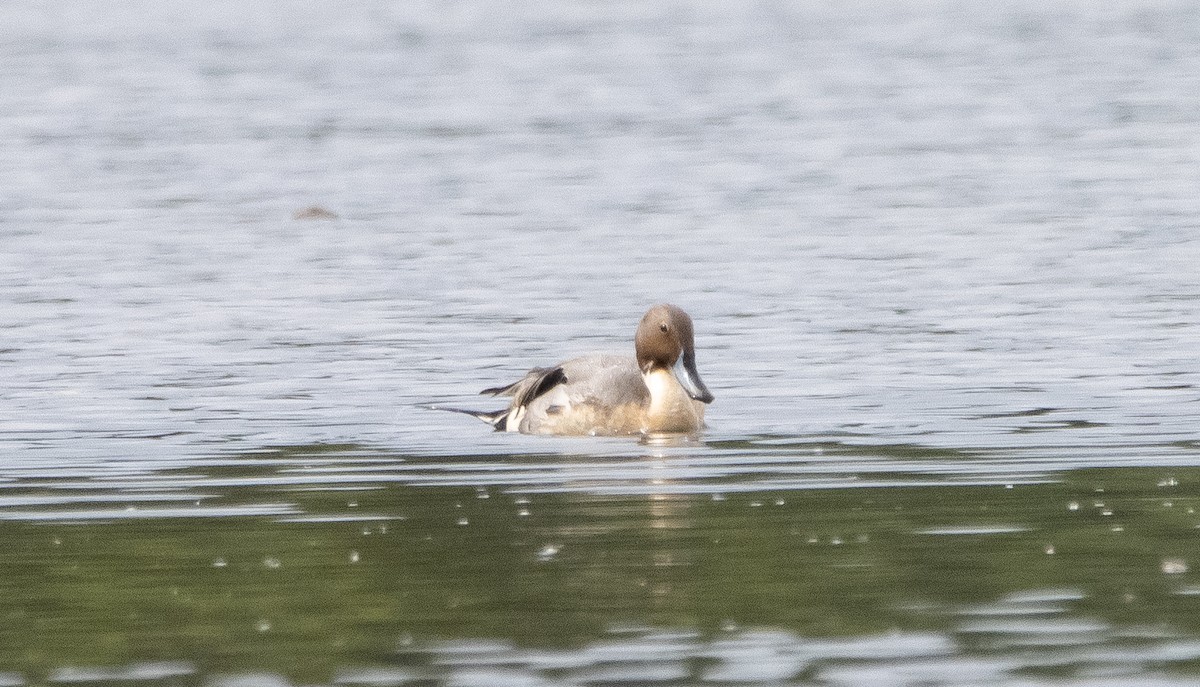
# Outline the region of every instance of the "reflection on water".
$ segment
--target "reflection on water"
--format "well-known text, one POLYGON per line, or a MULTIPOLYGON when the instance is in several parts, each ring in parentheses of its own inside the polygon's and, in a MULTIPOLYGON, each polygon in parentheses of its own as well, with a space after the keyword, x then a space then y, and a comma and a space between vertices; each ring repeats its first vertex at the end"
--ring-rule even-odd
MULTIPOLYGON (((969 479, 846 486, 799 480, 787 488, 743 488, 757 478, 703 471, 682 479, 658 457, 613 459, 630 473, 599 481, 589 467, 568 479, 570 459, 532 458, 476 463, 292 449, 230 460, 225 467, 83 480, 21 480, 9 484, 0 516, 10 521, 0 533, 0 575, 10 591, 1 608, 0 661, 25 679, 61 682, 162 681, 186 674, 225 684, 613 684, 618 683, 851 684, 951 684, 962 670, 985 684, 1033 684, 1194 673, 1200 654, 1200 608, 1192 566, 1200 560, 1197 468, 1079 470, 1028 482, 969 479), (525 483, 538 467, 560 475, 558 490, 525 483), (701 491, 673 488, 691 480, 709 486, 701 491)), ((850 474, 862 456, 847 454, 835 470, 850 474)), ((798 467, 812 456, 792 455, 798 467)))
POLYGON ((1189 445, 1145 446, 1136 455, 1096 446, 1040 451, 947 450, 910 445, 865 446, 792 437, 753 437, 740 440, 640 446, 630 440, 585 445, 576 439, 549 444, 549 449, 569 447, 575 452, 545 450, 518 455, 395 456, 383 450, 345 445, 298 447, 214 458, 186 469, 149 461, 94 467, 49 469, 21 466, 5 467, 0 504, 0 519, 18 520, 127 519, 245 515, 311 515, 272 491, 261 503, 231 502, 228 491, 260 488, 325 491, 356 490, 386 486, 500 488, 509 494, 586 494, 599 497, 641 495, 723 495, 771 491, 933 486, 1000 486, 1008 488, 1060 480, 1062 472, 1086 469, 1140 468, 1150 470, 1148 479, 1160 489, 1175 486, 1174 477, 1152 477, 1196 464, 1196 449, 1189 445))

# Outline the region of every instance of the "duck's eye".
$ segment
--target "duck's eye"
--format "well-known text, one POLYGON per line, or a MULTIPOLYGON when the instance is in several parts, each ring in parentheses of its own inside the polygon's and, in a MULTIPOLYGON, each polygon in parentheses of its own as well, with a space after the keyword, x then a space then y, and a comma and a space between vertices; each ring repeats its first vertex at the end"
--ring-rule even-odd
POLYGON ((665 332, 663 333, 668 332, 669 328, 668 324, 664 323, 661 323, 659 329, 660 327, 660 331, 665 332))

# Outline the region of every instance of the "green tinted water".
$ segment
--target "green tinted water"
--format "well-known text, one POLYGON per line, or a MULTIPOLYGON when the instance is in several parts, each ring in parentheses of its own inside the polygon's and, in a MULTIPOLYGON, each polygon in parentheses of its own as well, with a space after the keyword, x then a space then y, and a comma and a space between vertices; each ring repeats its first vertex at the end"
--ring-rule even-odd
MULTIPOLYGON (((328 682, 350 667, 405 669, 429 679, 452 679, 456 666, 442 654, 446 639, 479 642, 478 665, 521 663, 487 648, 499 640, 508 652, 554 649, 590 666, 589 646, 633 635, 641 647, 651 630, 696 633, 698 647, 674 649, 693 678, 721 662, 705 653, 719 640, 764 628, 794 636, 792 652, 810 652, 817 673, 848 660, 820 642, 876 635, 939 637, 956 653, 1007 658, 1027 671, 1072 675, 1107 664, 1103 654, 1200 638, 1200 581, 1190 567, 1200 562, 1200 469, 1073 471, 1055 482, 1011 485, 844 488, 689 494, 650 490, 643 494, 527 493, 518 486, 424 487, 382 482, 357 485, 263 486, 292 463, 259 457, 256 466, 209 471, 208 479, 251 482, 215 495, 220 506, 278 503, 296 514, 240 517, 158 517, 135 501, 98 520, 44 520, 31 508, 1 529, 0 665, 29 676, 53 676, 63 667, 139 666, 186 659, 184 674, 274 673, 300 684, 328 682)), ((1199 643, 1195 651, 1140 659, 1135 666, 1200 675, 1199 643)), ((513 457, 498 464, 537 467, 537 461, 513 457)), ((401 465, 375 458, 375 472, 401 465)), ((525 667, 532 674, 557 675, 552 668, 525 667)))

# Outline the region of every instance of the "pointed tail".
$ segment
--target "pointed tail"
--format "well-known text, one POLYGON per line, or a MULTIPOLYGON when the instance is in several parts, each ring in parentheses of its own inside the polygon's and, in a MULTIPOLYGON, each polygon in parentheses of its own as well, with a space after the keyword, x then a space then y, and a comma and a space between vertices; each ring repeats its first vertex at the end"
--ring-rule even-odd
POLYGON ((492 425, 496 431, 507 431, 507 419, 510 412, 508 408, 497 411, 483 411, 468 409, 430 405, 426 407, 431 409, 459 413, 469 415, 481 420, 492 425))

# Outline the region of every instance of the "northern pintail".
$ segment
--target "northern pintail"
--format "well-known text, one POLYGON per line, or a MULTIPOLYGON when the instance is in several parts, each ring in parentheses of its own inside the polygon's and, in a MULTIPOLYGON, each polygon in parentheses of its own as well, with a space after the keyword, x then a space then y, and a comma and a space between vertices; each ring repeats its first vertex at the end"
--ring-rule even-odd
POLYGON ((617 435, 696 432, 703 427, 705 406, 714 400, 696 370, 692 319, 675 305, 664 304, 651 307, 641 320, 635 338, 636 357, 609 355, 590 355, 571 359, 552 367, 532 369, 524 378, 510 385, 485 389, 482 394, 513 397, 507 409, 493 412, 465 411, 492 424, 499 431, 518 431, 530 434, 578 435, 617 435))

